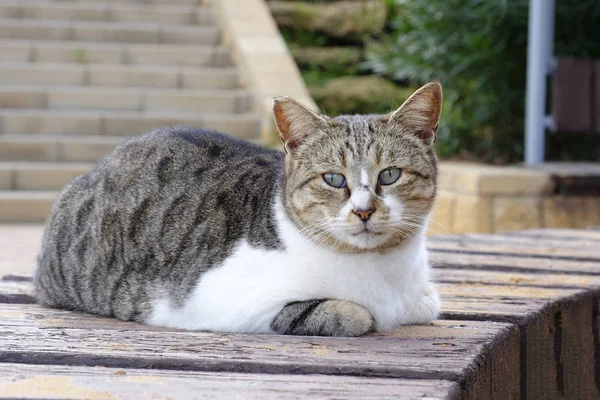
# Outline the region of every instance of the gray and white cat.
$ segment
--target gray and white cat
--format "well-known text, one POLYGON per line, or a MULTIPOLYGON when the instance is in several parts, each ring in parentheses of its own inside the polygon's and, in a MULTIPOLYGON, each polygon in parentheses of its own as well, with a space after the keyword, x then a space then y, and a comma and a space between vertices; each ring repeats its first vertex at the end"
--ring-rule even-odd
POLYGON ((433 147, 442 101, 441 85, 435 81, 419 89, 394 113, 387 115, 325 117, 317 115, 287 96, 275 100, 274 115, 287 154, 262 148, 212 131, 180 127, 157 130, 122 144, 90 172, 71 181, 58 196, 46 226, 35 282, 37 299, 42 304, 168 327, 229 332, 343 336, 358 336, 373 331, 388 331, 403 324, 426 323, 438 316, 440 299, 430 280, 425 241, 426 225, 436 192, 437 167, 433 147))

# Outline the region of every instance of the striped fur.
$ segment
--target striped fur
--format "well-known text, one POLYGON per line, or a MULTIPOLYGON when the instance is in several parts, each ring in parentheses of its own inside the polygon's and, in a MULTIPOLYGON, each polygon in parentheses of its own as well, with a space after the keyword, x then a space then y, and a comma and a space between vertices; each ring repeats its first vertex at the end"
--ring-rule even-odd
POLYGON ((337 336, 343 336, 350 337, 363 335, 368 332, 375 330, 375 321, 372 315, 364 308, 354 303, 346 301, 320 299, 316 300, 298 301, 287 304, 273 320, 271 326, 274 331, 281 334, 302 335, 337 336))
POLYGON ((57 199, 46 227, 36 280, 38 300, 44 304, 142 322, 149 317, 151 299, 157 296, 156 290, 166 291, 175 304, 183 304, 203 272, 224 261, 238 240, 244 238, 257 247, 275 249, 281 245, 275 229, 271 207, 284 160, 281 153, 260 148, 215 132, 182 128, 175 128, 156 131, 121 145, 89 174, 78 177, 69 183, 57 199))

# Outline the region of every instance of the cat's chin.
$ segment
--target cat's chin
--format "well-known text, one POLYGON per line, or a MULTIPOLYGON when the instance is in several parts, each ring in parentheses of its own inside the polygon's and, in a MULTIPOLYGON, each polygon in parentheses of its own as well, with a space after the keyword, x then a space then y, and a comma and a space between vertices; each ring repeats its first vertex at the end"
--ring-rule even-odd
POLYGON ((384 232, 378 232, 371 230, 365 229, 355 233, 345 232, 340 232, 336 234, 338 240, 348 245, 364 251, 372 250, 383 246, 390 238, 391 234, 384 232))

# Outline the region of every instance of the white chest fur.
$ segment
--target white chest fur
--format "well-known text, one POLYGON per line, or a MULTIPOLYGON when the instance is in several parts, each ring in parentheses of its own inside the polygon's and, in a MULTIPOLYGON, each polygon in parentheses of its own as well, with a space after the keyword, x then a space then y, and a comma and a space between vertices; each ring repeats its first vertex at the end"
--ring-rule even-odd
POLYGON ((402 324, 427 322, 436 317, 439 307, 439 300, 429 281, 429 270, 425 245, 425 237, 422 233, 402 246, 387 253, 339 254, 316 246, 304 237, 285 215, 281 207, 277 206, 278 229, 286 250, 268 251, 253 247, 244 242, 239 243, 235 253, 220 266, 205 273, 183 308, 172 308, 168 299, 162 299, 155 302, 152 316, 148 319, 149 324, 189 329, 198 329, 228 332, 271 333, 270 322, 288 302, 315 299, 333 299, 353 301, 369 310, 375 318, 377 330, 383 331, 392 329, 402 324))

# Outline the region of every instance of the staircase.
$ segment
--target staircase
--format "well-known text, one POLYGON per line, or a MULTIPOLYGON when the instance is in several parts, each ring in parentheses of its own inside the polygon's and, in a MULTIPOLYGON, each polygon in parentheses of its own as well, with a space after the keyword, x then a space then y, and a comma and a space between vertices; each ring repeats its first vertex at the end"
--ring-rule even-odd
POLYGON ((72 178, 90 170, 96 161, 108 153, 123 140, 161 126, 180 124, 211 128, 251 140, 259 138, 261 118, 251 111, 251 95, 238 84, 238 72, 233 64, 229 48, 220 44, 220 34, 211 5, 198 4, 200 0, 96 0, 86 1, 64 0, 1 0, 0 5, 0 222, 44 222, 57 192, 72 178))

